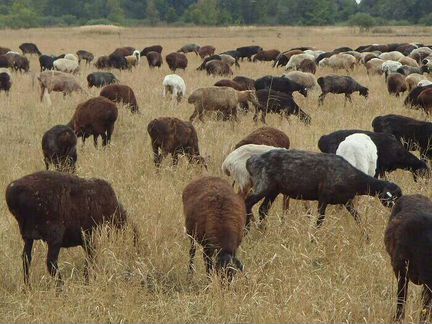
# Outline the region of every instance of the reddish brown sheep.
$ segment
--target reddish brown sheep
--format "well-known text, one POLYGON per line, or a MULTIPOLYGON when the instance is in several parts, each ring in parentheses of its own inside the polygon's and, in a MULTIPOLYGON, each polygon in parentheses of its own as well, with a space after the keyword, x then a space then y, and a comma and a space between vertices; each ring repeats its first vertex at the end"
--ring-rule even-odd
POLYGON ((432 88, 428 88, 424 90, 418 95, 417 101, 419 106, 428 114, 430 114, 432 111, 432 88))
POLYGON ((185 70, 188 64, 188 61, 187 56, 181 53, 174 52, 169 54, 168 54, 165 59, 171 71, 175 72, 177 68, 178 69, 182 69, 185 70))
POLYGON ((136 98, 134 92, 130 87, 126 85, 115 84, 111 84, 104 87, 100 92, 100 96, 107 98, 114 102, 121 103, 130 106, 132 112, 134 113, 139 111, 139 109, 136 98))
POLYGON ((259 52, 254 56, 253 61, 253 62, 260 61, 272 61, 276 59, 280 53, 280 51, 275 49, 270 49, 272 50, 264 50, 259 52))
POLYGON ((102 144, 104 146, 110 143, 114 127, 115 122, 118 116, 118 110, 115 104, 110 100, 101 96, 99 97, 92 98, 78 105, 72 118, 68 125, 70 127, 74 130, 77 137, 82 137, 83 145, 87 137, 93 135, 94 145, 97 146, 97 140, 98 136, 101 136, 103 141, 102 144))
POLYGON ((42 147, 45 165, 47 170, 49 169, 49 164, 53 164, 58 171, 69 171, 75 172, 75 164, 77 160, 77 154, 76 150, 77 138, 73 130, 69 126, 61 125, 57 125, 46 131, 42 138, 42 147))
POLYGON ((255 90, 255 80, 247 77, 241 76, 237 76, 232 79, 232 80, 243 86, 245 89, 246 90, 255 90))
POLYGON ((205 68, 207 72, 208 75, 218 76, 224 76, 233 75, 233 72, 228 64, 222 61, 217 60, 213 60, 206 63, 205 68))
POLYGON ((154 51, 150 51, 152 52, 147 53, 146 57, 148 62, 149 67, 152 68, 156 67, 160 68, 163 62, 162 57, 163 56, 159 53, 154 51))
POLYGON ((189 273, 192 274, 194 269, 193 262, 196 250, 196 243, 202 245, 207 274, 210 274, 213 270, 213 262, 212 258, 216 253, 216 269, 219 273, 223 271, 227 276, 229 281, 232 278, 234 267, 227 267, 232 263, 238 270, 243 271, 243 266, 236 256, 236 252, 242 240, 246 219, 245 205, 243 200, 234 191, 230 184, 226 181, 217 177, 204 177, 193 181, 185 187, 182 197, 183 201, 185 219, 186 231, 191 240, 189 269, 189 273))
MULTIPOLYGON (((82 246, 87 254, 89 264, 93 257, 93 246, 91 240, 91 234, 97 227, 103 224, 111 224, 120 229, 126 225, 126 213, 117 198, 110 184, 100 179, 84 179, 65 173, 50 171, 43 171, 28 175, 10 183, 6 190, 6 202, 10 211, 18 223, 21 235, 24 241, 24 247, 22 255, 23 260, 24 280, 25 284, 29 285, 29 269, 32 257, 32 249, 34 240, 42 240, 48 243, 47 264, 49 274, 57 277, 60 284, 61 278, 57 262, 60 249, 78 246, 82 246)), ((88 278, 88 263, 85 268, 85 277, 88 278)))
POLYGON ((208 46, 203 46, 198 49, 198 53, 201 58, 203 59, 207 56, 209 56, 214 55, 215 51, 216 50, 214 46, 206 45, 208 46))
POLYGON ((399 73, 393 73, 388 76, 387 81, 387 88, 390 95, 394 94, 397 97, 399 97, 400 93, 404 93, 407 89, 407 86, 405 80, 405 76, 399 73))
POLYGON ((151 121, 148 125, 147 130, 151 138, 152 147, 154 156, 154 162, 157 168, 159 167, 163 158, 170 154, 172 155, 174 167, 178 164, 178 158, 179 154, 185 154, 190 163, 201 163, 206 167, 204 159, 200 156, 197 133, 194 127, 190 122, 186 122, 176 118, 165 117, 161 117, 151 121))
POLYGON ((238 91, 240 91, 249 90, 242 87, 244 86, 234 81, 227 79, 223 79, 218 81, 214 84, 214 86, 225 87, 229 87, 234 89, 238 91))
POLYGON ((117 48, 109 55, 112 56, 121 56, 125 57, 131 55, 132 55, 135 50, 135 48, 131 47, 119 47, 121 48, 117 48))
POLYGON ((297 69, 298 70, 302 72, 305 72, 315 74, 316 72, 317 67, 315 62, 309 59, 304 59, 299 65, 297 69))

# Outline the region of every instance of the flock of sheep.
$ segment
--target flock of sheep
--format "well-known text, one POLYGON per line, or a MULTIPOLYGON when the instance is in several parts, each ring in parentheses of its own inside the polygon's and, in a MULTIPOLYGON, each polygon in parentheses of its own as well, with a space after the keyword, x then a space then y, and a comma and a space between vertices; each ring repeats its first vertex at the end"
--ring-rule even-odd
MULTIPOLYGON (((209 176, 199 178, 186 186, 182 195, 187 233, 191 240, 189 272, 194 272, 193 260, 197 243, 202 245, 207 273, 216 272, 230 281, 236 271, 243 271, 244 266, 235 254, 254 219, 252 207, 262 201, 259 210, 260 223, 263 227, 270 207, 280 193, 284 196, 284 210, 289 209, 289 198, 318 202, 317 227, 323 225, 327 205, 343 205, 359 224, 361 219, 352 200, 359 195, 377 196, 384 206, 393 208, 385 235, 385 244, 398 280, 397 321, 403 318, 409 280, 424 287, 422 320, 431 315, 432 299, 431 249, 432 245, 432 203, 429 198, 419 195, 405 196, 397 184, 382 179, 386 172, 402 169, 412 172, 415 182, 418 177, 428 177, 430 172, 427 160, 431 158, 432 123, 397 115, 376 116, 372 123, 373 132, 362 130, 341 130, 322 136, 317 144, 322 153, 290 149, 290 139, 281 131, 271 127, 260 127, 238 143, 222 164, 223 173, 232 178, 238 189, 222 178, 209 176), (420 160, 409 151, 420 150, 420 160)), ((187 53, 199 54, 204 61, 196 70, 206 70, 208 75, 231 76, 233 67, 239 67, 242 60, 273 62, 273 67, 284 66, 287 71, 283 76, 264 76, 255 80, 244 76, 216 81, 214 86, 195 89, 186 99, 194 108, 189 122, 166 116, 149 121, 147 129, 151 140, 155 166, 159 167, 163 158, 171 153, 173 165, 177 165, 179 156, 184 155, 189 161, 207 168, 206 160, 200 155, 198 135, 192 123, 197 116, 204 123, 204 117, 238 121, 237 110, 249 111, 253 106, 255 122, 260 114, 263 124, 267 113, 297 116, 307 126, 314 121, 294 100, 293 93, 297 92, 306 97, 310 89, 321 88, 318 104, 322 104, 327 94, 345 94, 345 106, 355 91, 366 98, 370 90, 349 76, 331 75, 315 78, 316 70, 323 67, 350 72, 357 66, 364 65, 368 74, 384 75, 389 94, 398 96, 408 90, 405 105, 422 109, 429 114, 432 109, 432 84, 427 77, 432 68, 432 46, 404 43, 382 45, 372 44, 353 49, 344 47, 327 52, 305 47, 292 49, 288 51, 264 50, 258 46, 247 46, 215 55, 215 47, 189 44, 166 56, 165 60, 173 74, 166 75, 162 82, 164 97, 169 95, 179 103, 186 94, 186 82, 174 71, 188 67, 187 53)), ((93 253, 91 233, 99 224, 110 223, 118 229, 128 224, 126 210, 118 200, 110 184, 100 179, 83 179, 73 175, 77 158, 77 138, 93 136, 95 146, 100 135, 103 145, 109 145, 118 115, 117 103, 125 103, 135 114, 140 112, 133 88, 121 84, 111 71, 98 71, 87 75, 88 86, 102 88, 100 95, 79 104, 68 125, 55 125, 42 136, 42 149, 47 170, 30 174, 10 183, 6 191, 6 200, 9 210, 17 220, 24 243, 23 256, 24 281, 28 285, 33 241, 41 239, 48 243, 47 266, 50 274, 61 280, 57 262, 61 247, 83 246, 91 263, 93 253), (48 171, 52 163, 58 171, 48 171)), ((38 54, 41 71, 37 78, 41 88, 40 101, 44 98, 50 103, 50 92, 61 92, 66 96, 75 91, 85 92, 74 76, 83 61, 90 65, 95 59, 94 54, 84 50, 59 56, 43 55, 34 43, 25 43, 20 46, 22 54, 0 47, 0 90, 8 92, 12 85, 12 70, 29 72, 28 54, 38 54)), ((94 64, 99 69, 132 70, 145 56, 151 69, 163 65, 162 46, 155 45, 139 51, 131 47, 118 48, 111 54, 97 58, 94 64)), ((136 239, 139 234, 134 225, 129 222, 136 239)))

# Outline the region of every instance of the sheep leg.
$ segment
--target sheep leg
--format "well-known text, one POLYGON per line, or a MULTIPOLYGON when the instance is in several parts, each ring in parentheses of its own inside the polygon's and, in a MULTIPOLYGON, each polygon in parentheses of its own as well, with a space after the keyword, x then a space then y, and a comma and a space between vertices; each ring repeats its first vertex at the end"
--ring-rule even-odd
POLYGON ((88 235, 84 239, 84 243, 83 248, 86 254, 86 261, 84 269, 84 275, 85 281, 88 285, 89 281, 89 270, 94 260, 94 248, 92 244, 91 239, 88 235))
POLYGON ((178 162, 179 154, 183 151, 179 150, 175 150, 172 154, 172 164, 174 167, 178 165, 178 162))
POLYGON ((211 272, 213 272, 214 267, 212 258, 214 253, 214 249, 209 247, 204 247, 203 252, 203 256, 206 267, 206 272, 209 276, 211 272))
MULTIPOLYGON (((354 206, 353 201, 354 200, 349 200, 345 205, 345 207, 348 211, 353 217, 357 224, 358 225, 361 227, 361 221, 359 213, 357 211, 354 206)), ((365 236, 367 242, 368 241, 370 240, 368 235, 364 228, 362 228, 363 235, 365 236)))
POLYGON ((48 248, 47 259, 46 261, 49 274, 53 277, 57 277, 57 285, 59 285, 62 281, 58 266, 58 258, 61 246, 61 244, 59 243, 48 243, 48 248))
POLYGON ((45 89, 46 88, 42 85, 41 84, 41 89, 40 102, 44 101, 43 100, 45 89))
POLYGON ((404 264, 400 270, 399 268, 398 277, 398 284, 397 305, 395 317, 395 321, 396 321, 400 322, 405 316, 405 306, 408 290, 407 266, 407 265, 408 264, 404 264))
POLYGON ((318 205, 318 212, 319 214, 316 225, 317 228, 321 227, 323 222, 324 222, 325 217, 325 213, 327 205, 328 205, 327 202, 319 200, 318 205))
POLYGON ((319 106, 323 105, 325 97, 327 96, 325 95, 327 94, 323 93, 319 96, 318 102, 318 106, 319 106))
POLYGON ((25 239, 24 242, 24 246, 22 254, 23 269, 24 277, 24 281, 25 285, 29 286, 30 285, 29 280, 29 269, 31 264, 32 256, 32 249, 34 240, 32 239, 25 239))
POLYGON ((252 221, 254 217, 253 216, 252 210, 253 206, 266 196, 266 193, 257 193, 251 195, 245 200, 246 210, 247 219, 246 220, 246 229, 249 231, 251 219, 252 221))
POLYGON ((97 149, 97 143, 99 134, 98 136, 98 134, 94 134, 93 137, 94 143, 94 145, 97 149))
POLYGON ((234 120, 234 121, 238 123, 239 121, 237 114, 237 107, 235 107, 231 109, 231 113, 232 117, 234 120))
POLYGON ((431 319, 431 313, 432 293, 430 289, 427 285, 424 285, 423 288, 422 294, 423 308, 421 312, 420 318, 420 322, 426 322, 427 318, 431 319))
POLYGON ((155 166, 158 167, 160 166, 162 159, 162 154, 159 153, 159 146, 154 142, 153 141, 152 145, 154 160, 155 166))
POLYGON ((285 212, 289 209, 290 197, 285 195, 283 195, 283 202, 282 206, 283 212, 285 212))
POLYGON ((46 170, 49 170, 49 162, 47 158, 44 158, 44 162, 45 164, 46 170))
POLYGON ((189 262, 188 275, 192 275, 195 271, 193 263, 194 263, 194 259, 196 252, 196 245, 194 239, 191 238, 191 246, 189 252, 190 260, 189 262))
POLYGON ((270 195, 266 196, 264 200, 259 209, 260 221, 261 222, 265 220, 269 210, 272 204, 276 198, 278 194, 279 193, 271 193, 270 195))
POLYGON ((193 113, 190 117, 189 119, 191 123, 194 119, 195 119, 198 113, 197 109, 195 109, 193 113))

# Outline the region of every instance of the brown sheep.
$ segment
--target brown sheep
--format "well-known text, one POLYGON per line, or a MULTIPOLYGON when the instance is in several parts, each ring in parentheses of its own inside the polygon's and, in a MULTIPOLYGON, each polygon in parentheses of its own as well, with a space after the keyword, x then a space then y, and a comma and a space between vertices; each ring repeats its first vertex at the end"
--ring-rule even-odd
POLYGON ((105 69, 110 68, 111 64, 110 65, 110 60, 109 56, 99 56, 95 63, 95 67, 98 69, 105 69))
POLYGON ((270 50, 264 50, 257 53, 253 58, 253 62, 260 61, 273 61, 277 58, 280 53, 280 51, 276 49, 272 49, 270 50))
POLYGON ((242 87, 244 86, 232 80, 227 79, 223 79, 218 81, 214 84, 214 86, 225 87, 229 87, 234 89, 238 91, 240 91, 249 90, 242 87))
POLYGON ((77 159, 77 154, 76 150, 77 138, 73 130, 69 126, 61 125, 57 125, 46 131, 42 138, 42 148, 46 170, 49 170, 49 164, 53 164, 57 171, 68 171, 75 172, 75 166, 77 159))
POLYGON ((102 179, 85 179, 65 173, 50 171, 42 171, 25 176, 10 183, 6 190, 6 202, 11 213, 18 222, 21 235, 24 241, 24 248, 22 253, 24 277, 25 284, 29 285, 29 272, 32 256, 32 249, 34 240, 42 240, 48 243, 47 264, 49 274, 58 279, 58 284, 62 282, 57 263, 60 249, 78 246, 82 246, 87 254, 88 258, 85 270, 85 276, 88 280, 88 267, 93 258, 94 252, 91 236, 92 232, 99 226, 105 224, 111 224, 120 229, 126 225, 126 213, 117 198, 110 184, 102 179))
POLYGON ((11 51, 9 48, 1 47, 0 48, 0 55, 3 55, 11 51))
POLYGON ((299 65, 297 69, 298 71, 309 73, 316 74, 316 71, 317 67, 314 61, 313 61, 309 59, 304 59, 299 65))
POLYGON ((132 55, 135 50, 135 48, 131 47, 121 47, 116 49, 109 55, 116 56, 122 56, 124 57, 132 55))
POLYGON ((428 114, 430 114, 432 111, 432 88, 428 88, 424 90, 418 95, 418 97, 417 102, 418 100, 418 105, 428 114))
POLYGON ((71 93, 75 91, 83 91, 81 87, 78 83, 74 77, 67 73, 62 72, 58 71, 44 71, 37 77, 40 85, 41 89, 40 101, 42 101, 45 94, 47 94, 49 104, 51 103, 49 94, 54 91, 55 92, 62 92, 64 96, 71 93))
POLYGON ((238 122, 237 113, 237 105, 240 103, 249 101, 256 105, 259 105, 255 95, 255 91, 250 90, 244 91, 237 91, 231 88, 225 87, 213 87, 201 88, 194 91, 188 98, 188 103, 193 104, 195 108, 193 113, 190 117, 190 121, 193 121, 197 115, 202 122, 204 122, 203 117, 204 111, 217 111, 222 112, 225 121, 230 117, 233 116, 234 120, 238 122))
POLYGON ((102 96, 98 97, 92 98, 78 105, 74 114, 71 120, 67 125, 74 130, 77 137, 82 137, 83 145, 87 137, 93 135, 94 144, 97 148, 97 140, 98 136, 101 136, 103 141, 102 144, 104 146, 110 143, 112 134, 114 129, 114 124, 118 116, 118 110, 115 104, 110 100, 102 96))
POLYGON ((216 271, 226 275, 229 281, 232 279, 234 267, 227 267, 231 264, 240 271, 243 271, 243 266, 236 256, 236 252, 242 241, 246 219, 246 213, 244 201, 234 191, 230 184, 226 181, 217 177, 203 177, 188 184, 185 188, 182 195, 185 219, 186 231, 191 240, 189 270, 189 274, 192 274, 194 270, 193 261, 196 251, 196 243, 202 245, 207 274, 211 274, 213 270, 213 262, 212 258, 216 253, 216 271))
POLYGON ((130 107, 132 113, 139 112, 139 108, 137 102, 134 92, 130 87, 126 85, 115 84, 106 85, 100 92, 100 96, 107 98, 114 102, 118 103, 122 103, 130 107))
POLYGON ((397 296, 397 305, 394 321, 401 322, 405 315, 405 305, 408 293, 408 285, 410 281, 417 285, 423 285, 423 292, 422 296, 423 304, 423 309, 420 313, 420 322, 424 323, 427 319, 431 320, 432 297, 431 286, 432 288, 432 275, 431 271, 432 265, 432 257, 431 253, 432 249, 432 202, 428 197, 418 195, 405 195, 398 199, 393 209, 385 232, 385 236, 384 240, 387 251, 391 258, 391 262, 394 273, 398 281, 397 296))
POLYGON ((423 80, 427 80, 428 79, 424 76, 420 74, 416 73, 413 73, 405 77, 405 82, 407 86, 407 90, 410 91, 417 87, 418 83, 423 80))
POLYGON ((198 53, 201 58, 203 59, 207 56, 209 56, 214 55, 215 51, 216 50, 214 46, 206 45, 208 46, 203 46, 198 49, 198 53))
POLYGON ((213 60, 206 63, 205 68, 207 72, 208 75, 218 76, 224 76, 233 75, 233 72, 228 64, 222 61, 217 60, 213 60))
POLYGON ((288 62, 290 60, 291 56, 300 54, 305 53, 301 50, 299 49, 295 49, 293 50, 287 51, 279 54, 277 58, 274 60, 273 67, 285 66, 288 62))
POLYGON ((394 94, 397 97, 399 97, 400 93, 404 93, 407 89, 407 86, 405 80, 405 76, 399 73, 393 73, 388 76, 387 81, 387 88, 390 95, 394 94))
POLYGON ((169 54, 168 54, 165 59, 171 71, 175 72, 177 68, 178 69, 182 69, 185 70, 188 64, 188 61, 187 56, 181 53, 174 52, 169 54))
POLYGON ((150 51, 152 52, 148 52, 146 56, 148 63, 149 67, 152 68, 156 67, 160 68, 163 62, 161 53, 156 52, 154 51, 150 51))
POLYGON ((243 86, 245 90, 255 90, 255 80, 247 77, 241 76, 237 76, 232 79, 232 80, 239 84, 243 86))
POLYGON ((178 158, 179 154, 185 154, 190 163, 201 163, 207 168, 203 157, 200 156, 197 133, 193 125, 189 122, 185 122, 177 118, 165 117, 159 117, 161 118, 153 119, 148 125, 147 130, 151 138, 152 147, 154 156, 154 162, 157 168, 159 167, 163 158, 170 154, 172 155, 173 160, 172 162, 175 167, 178 163, 178 158))

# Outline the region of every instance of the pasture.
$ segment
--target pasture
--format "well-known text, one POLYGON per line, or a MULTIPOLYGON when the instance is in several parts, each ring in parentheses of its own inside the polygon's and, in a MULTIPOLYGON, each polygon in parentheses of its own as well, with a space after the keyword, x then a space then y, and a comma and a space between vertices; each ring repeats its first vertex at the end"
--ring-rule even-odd
MULTIPOLYGON (((81 248, 62 249, 59 261, 65 284, 62 292, 57 293, 54 282, 45 269, 46 245, 39 241, 35 244, 31 275, 32 290, 26 289, 22 279, 21 253, 23 244, 16 221, 8 210, 4 199, 0 199, 0 320, 6 322, 356 322, 388 322, 393 314, 396 301, 396 282, 383 241, 384 230, 390 213, 376 198, 366 196, 355 199, 370 240, 367 244, 350 214, 343 208, 328 206, 326 221, 320 230, 315 230, 316 202, 312 203, 312 218, 308 218, 302 201, 293 201, 286 215, 282 214, 280 196, 271 208, 265 233, 255 228, 245 237, 238 254, 245 266, 245 272, 236 276, 228 288, 206 277, 200 249, 196 257, 197 272, 190 281, 187 277, 189 240, 185 234, 181 195, 183 189, 191 180, 203 175, 215 175, 228 179, 221 171, 221 163, 237 142, 262 124, 252 122, 253 113, 239 114, 240 124, 218 121, 206 115, 204 124, 196 119, 194 125, 198 133, 201 154, 207 159, 208 171, 198 166, 191 166, 182 158, 177 168, 172 167, 170 158, 164 160, 158 173, 154 165, 147 125, 154 117, 169 116, 187 120, 194 109, 185 99, 178 105, 162 97, 162 79, 170 72, 165 61, 161 69, 150 70, 144 57, 139 66, 131 71, 112 71, 121 82, 134 88, 141 114, 136 115, 121 106, 110 146, 96 149, 90 141, 78 146, 77 176, 88 178, 95 177, 109 181, 140 232, 139 247, 133 248, 131 232, 109 236, 104 229, 96 236, 97 254, 89 285, 85 284, 83 277, 84 254, 81 248)), ((216 53, 248 45, 259 45, 266 49, 276 48, 282 51, 299 46, 312 46, 318 49, 331 50, 340 46, 356 47, 363 44, 403 42, 431 43, 431 28, 393 28, 393 33, 358 34, 349 28, 234 27, 230 28, 141 28, 114 30, 95 30, 90 28, 13 30, 0 30, 1 45, 16 50, 22 42, 34 42, 44 54, 74 53, 80 49, 90 50, 97 56, 108 54, 119 46, 132 46, 140 49, 157 43, 163 46, 162 57, 188 43, 216 46, 216 53)), ((87 89, 86 76, 96 68, 82 64, 78 79, 89 94, 74 93, 65 98, 59 93, 51 93, 52 106, 39 102, 39 87, 36 77, 39 72, 37 57, 31 56, 29 74, 13 73, 13 85, 9 96, 0 93, 0 187, 3 198, 6 185, 16 179, 44 168, 41 146, 42 134, 54 125, 68 123, 77 104, 99 94, 100 89, 87 89)), ((305 98, 295 93, 295 100, 312 118, 311 126, 306 126, 294 116, 287 120, 273 114, 267 115, 267 124, 283 131, 289 136, 292 148, 318 151, 317 142, 321 135, 340 129, 358 128, 372 130, 371 123, 375 116, 392 113, 428 120, 424 113, 403 107, 404 96, 398 98, 388 95, 383 76, 367 76, 364 66, 358 66, 351 75, 370 90, 368 99, 353 94, 353 103, 344 107, 343 95, 328 95, 323 106, 318 107, 319 88, 305 98)), ((222 77, 210 77, 203 71, 195 71, 202 59, 190 52, 188 69, 176 72, 185 79, 188 95, 196 88, 212 85, 222 77)), ((388 175, 389 180, 398 184, 405 194, 419 193, 431 197, 430 180, 420 179, 416 184, 409 172, 399 170, 388 175)), ((243 61, 233 74, 256 78, 269 74, 280 76, 284 70, 271 68, 271 62, 255 63, 243 61)), ((406 321, 417 321, 420 306, 420 288, 410 284, 406 321)), ((317 77, 333 73, 330 69, 318 68, 317 77)))

